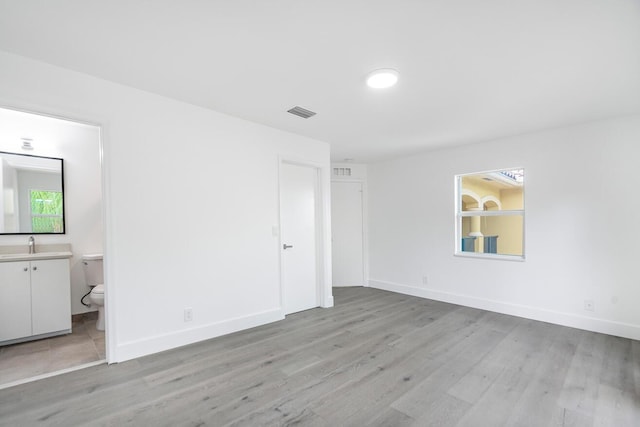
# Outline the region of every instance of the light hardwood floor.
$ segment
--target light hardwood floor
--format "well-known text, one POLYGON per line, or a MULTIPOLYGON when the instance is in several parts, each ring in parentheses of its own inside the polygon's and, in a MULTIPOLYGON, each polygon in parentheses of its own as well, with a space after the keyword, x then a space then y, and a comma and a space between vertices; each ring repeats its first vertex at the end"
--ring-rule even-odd
POLYGON ((283 321, 116 365, 94 367, 0 391, 0 426, 38 425, 253 426, 276 425, 334 426, 592 426, 640 426, 640 342, 367 288, 335 288, 336 308, 316 309, 289 316, 283 321))

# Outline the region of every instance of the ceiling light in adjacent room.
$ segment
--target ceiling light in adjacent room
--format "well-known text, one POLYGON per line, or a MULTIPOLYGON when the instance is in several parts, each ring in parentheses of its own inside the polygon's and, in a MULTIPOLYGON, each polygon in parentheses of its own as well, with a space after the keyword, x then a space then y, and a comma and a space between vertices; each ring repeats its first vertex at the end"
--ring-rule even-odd
POLYGON ((378 69, 368 74, 366 81, 368 86, 372 88, 378 89, 382 89, 392 87, 397 83, 399 74, 397 70, 391 69, 378 69))

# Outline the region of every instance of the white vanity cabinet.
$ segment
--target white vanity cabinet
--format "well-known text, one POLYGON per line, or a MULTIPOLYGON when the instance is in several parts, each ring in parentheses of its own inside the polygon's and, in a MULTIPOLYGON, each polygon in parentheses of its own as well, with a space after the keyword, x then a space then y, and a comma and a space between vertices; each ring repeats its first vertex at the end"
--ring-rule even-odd
POLYGON ((11 340, 31 335, 31 298, 30 275, 29 270, 30 262, 10 262, 0 263, 0 341, 11 340))
POLYGON ((71 332, 70 279, 69 258, 63 259, 39 259, 39 260, 0 262, 0 344, 10 341, 14 342, 26 340, 30 337, 38 338, 44 336, 71 332))

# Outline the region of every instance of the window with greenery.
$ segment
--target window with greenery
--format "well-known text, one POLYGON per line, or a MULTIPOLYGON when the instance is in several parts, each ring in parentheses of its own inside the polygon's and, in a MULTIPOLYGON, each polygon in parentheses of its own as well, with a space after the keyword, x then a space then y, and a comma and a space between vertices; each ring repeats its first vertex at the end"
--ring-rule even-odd
POLYGON ((457 209, 456 216, 456 254, 477 257, 515 259, 524 260, 524 169, 504 169, 456 176, 457 209))
POLYGON ((37 233, 58 233, 63 232, 63 201, 62 192, 38 190, 30 190, 31 219, 32 225, 32 232, 37 233))

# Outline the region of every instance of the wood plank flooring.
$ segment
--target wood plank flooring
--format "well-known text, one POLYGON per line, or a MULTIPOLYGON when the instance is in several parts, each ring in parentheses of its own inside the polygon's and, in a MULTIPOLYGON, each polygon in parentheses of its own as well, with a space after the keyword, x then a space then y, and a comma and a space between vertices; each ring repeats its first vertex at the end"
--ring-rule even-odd
POLYGON ((301 425, 317 426, 640 426, 640 342, 589 332, 368 288, 335 288, 335 308, 311 310, 288 316, 286 320, 170 351, 111 366, 98 366, 0 391, 0 426, 42 425, 257 426, 301 425))

